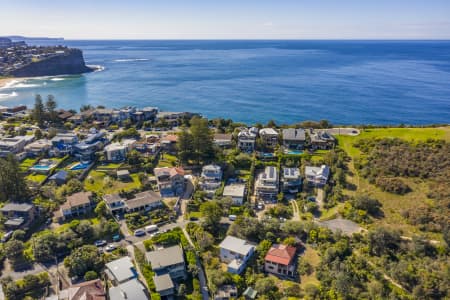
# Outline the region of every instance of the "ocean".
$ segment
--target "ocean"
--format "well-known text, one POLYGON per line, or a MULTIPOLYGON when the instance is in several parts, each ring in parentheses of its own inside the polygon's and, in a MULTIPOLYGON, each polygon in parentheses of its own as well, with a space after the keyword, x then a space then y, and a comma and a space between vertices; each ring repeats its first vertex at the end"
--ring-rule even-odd
MULTIPOLYGON (((249 123, 264 123, 271 119, 279 123, 292 123, 308 120, 326 119, 335 124, 415 124, 450 123, 450 41, 230 41, 149 41, 65 40, 57 43, 82 49, 87 64, 101 66, 101 71, 75 76, 60 76, 25 80, 0 89, 0 105, 33 104, 35 95, 55 95, 59 107, 78 109, 84 104, 103 105, 110 107, 137 106, 155 106, 164 111, 186 111, 197 112, 208 118, 221 117, 249 123)), ((47 45, 56 41, 42 41, 37 43, 47 45)))

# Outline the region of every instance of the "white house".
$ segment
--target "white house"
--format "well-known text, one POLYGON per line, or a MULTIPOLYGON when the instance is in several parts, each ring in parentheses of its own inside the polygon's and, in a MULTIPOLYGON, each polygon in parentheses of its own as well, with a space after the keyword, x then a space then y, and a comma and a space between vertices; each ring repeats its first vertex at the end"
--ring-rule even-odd
POLYGON ((264 128, 259 131, 259 133, 260 137, 265 146, 272 148, 276 146, 278 143, 278 133, 275 129, 271 128, 264 128))
POLYGON ((202 171, 200 181, 200 185, 203 190, 208 191, 212 194, 216 190, 221 186, 222 182, 222 171, 220 166, 216 165, 207 165, 202 168, 202 171))
POLYGON ((228 272, 236 274, 240 274, 245 268, 249 259, 250 259, 253 254, 255 250, 255 246, 251 244, 244 240, 232 236, 228 236, 219 244, 220 250, 220 257, 221 261, 228 264, 228 272))
POLYGON ((243 204, 243 200, 245 196, 245 192, 246 188, 245 184, 232 184, 224 187, 223 196, 226 197, 230 197, 232 200, 234 205, 241 205, 243 204))
POLYGON ((305 177, 307 182, 312 185, 317 186, 322 186, 326 184, 328 180, 330 174, 330 170, 328 166, 324 165, 320 167, 306 166, 305 169, 305 177))
POLYGON ((122 140, 119 144, 118 142, 110 144, 105 147, 104 147, 106 158, 109 161, 121 161, 125 159, 128 152, 132 150, 134 145, 137 141, 133 139, 124 139, 126 140, 122 140))
POLYGON ((255 185, 256 195, 259 200, 263 200, 267 202, 271 202, 275 201, 279 190, 279 182, 278 169, 273 166, 267 166, 263 173, 259 174, 258 178, 255 185))

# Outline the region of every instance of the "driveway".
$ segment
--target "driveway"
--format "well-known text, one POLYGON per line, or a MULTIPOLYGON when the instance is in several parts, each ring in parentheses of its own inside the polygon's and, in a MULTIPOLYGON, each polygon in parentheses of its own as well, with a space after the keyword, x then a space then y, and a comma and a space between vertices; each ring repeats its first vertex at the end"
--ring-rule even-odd
POLYGON ((339 218, 335 219, 326 221, 318 221, 316 222, 320 225, 328 228, 334 232, 341 231, 345 234, 350 235, 354 233, 358 233, 365 230, 365 229, 361 227, 356 223, 346 219, 339 218))

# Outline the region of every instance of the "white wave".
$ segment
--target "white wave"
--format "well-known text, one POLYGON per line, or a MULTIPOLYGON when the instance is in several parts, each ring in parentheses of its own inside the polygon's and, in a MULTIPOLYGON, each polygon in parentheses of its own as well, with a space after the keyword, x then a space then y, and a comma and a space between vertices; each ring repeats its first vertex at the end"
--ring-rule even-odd
POLYGON ((23 80, 10 80, 12 81, 8 81, 7 83, 0 87, 0 90, 4 89, 8 89, 21 82, 23 80))
POLYGON ((49 80, 54 81, 62 81, 67 79, 65 78, 55 77, 57 78, 52 78, 49 80))
POLYGON ((19 83, 10 87, 13 88, 29 88, 42 86, 39 84, 31 84, 23 83, 19 83))
POLYGON ((150 59, 142 58, 136 58, 134 59, 117 59, 112 61, 117 62, 127 62, 142 61, 147 61, 150 59))
POLYGON ((87 67, 94 69, 94 72, 98 72, 106 70, 105 69, 105 67, 100 65, 87 65, 87 67))
POLYGON ((18 94, 14 91, 11 93, 0 93, 0 99, 8 98, 12 97, 16 97, 18 94))

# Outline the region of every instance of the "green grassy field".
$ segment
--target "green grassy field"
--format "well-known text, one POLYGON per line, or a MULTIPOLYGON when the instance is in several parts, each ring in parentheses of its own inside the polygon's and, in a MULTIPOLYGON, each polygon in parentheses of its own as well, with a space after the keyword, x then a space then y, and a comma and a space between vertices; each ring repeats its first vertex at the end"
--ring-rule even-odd
POLYGON ((20 170, 22 171, 26 171, 35 164, 36 164, 37 160, 36 158, 27 158, 21 162, 20 166, 20 170))
POLYGON ((37 174, 37 173, 35 174, 31 174, 25 177, 28 180, 35 182, 39 184, 43 182, 47 176, 48 175, 41 174, 37 174))
POLYGON ((124 182, 116 180, 112 177, 103 172, 92 170, 84 181, 84 185, 86 190, 91 191, 98 193, 105 194, 117 193, 123 190, 128 191, 140 188, 141 184, 138 177, 138 174, 131 174, 130 176, 132 180, 128 182, 124 182))
MULTIPOLYGON (((359 136, 337 136, 339 146, 346 151, 352 159, 349 165, 350 171, 354 174, 351 176, 347 176, 347 180, 358 187, 357 191, 368 194, 377 199, 382 203, 382 207, 384 214, 384 218, 376 219, 374 223, 368 227, 372 227, 382 225, 387 225, 402 230, 405 234, 409 235, 420 232, 417 228, 406 223, 404 218, 400 215, 402 211, 413 207, 417 207, 420 204, 431 200, 427 198, 428 184, 424 180, 413 178, 403 178, 404 181, 411 187, 413 191, 405 195, 398 195, 382 191, 359 176, 354 167, 353 160, 360 157, 361 153, 358 149, 353 146, 356 141, 367 138, 398 138, 413 142, 423 141, 429 139, 443 139, 450 142, 450 127, 443 127, 439 128, 389 128, 369 129, 363 130, 359 136)), ((355 194, 355 192, 346 190, 345 193, 351 195, 355 194)), ((437 238, 437 234, 429 234, 430 237, 437 238)))
MULTIPOLYGON (((310 263, 311 265, 314 269, 319 265, 320 261, 320 257, 317 251, 309 246, 306 246, 306 250, 301 258, 302 259, 310 263)), ((301 276, 300 281, 300 285, 304 290, 307 285, 312 284, 317 286, 320 284, 316 276, 316 272, 315 271, 310 274, 301 276)))

